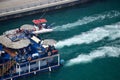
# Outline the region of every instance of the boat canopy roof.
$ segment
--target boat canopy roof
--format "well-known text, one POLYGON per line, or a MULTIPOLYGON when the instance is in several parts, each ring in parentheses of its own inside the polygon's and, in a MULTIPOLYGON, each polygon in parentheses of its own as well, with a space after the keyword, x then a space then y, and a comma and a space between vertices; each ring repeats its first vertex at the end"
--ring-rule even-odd
POLYGON ((34 26, 33 25, 25 24, 21 26, 20 29, 27 30, 34 30, 34 26))
POLYGON ((30 40, 26 38, 27 39, 22 39, 18 41, 14 42, 12 41, 7 37, 5 36, 7 35, 4 35, 0 36, 0 44, 1 44, 7 47, 8 48, 16 49, 20 49, 26 47, 30 44, 30 40))
POLYGON ((45 45, 49 45, 54 46, 57 42, 55 40, 51 39, 44 39, 46 40, 42 40, 44 41, 40 44, 45 45))
POLYGON ((31 21, 35 24, 38 24, 47 22, 47 20, 43 18, 44 19, 39 19, 31 21))

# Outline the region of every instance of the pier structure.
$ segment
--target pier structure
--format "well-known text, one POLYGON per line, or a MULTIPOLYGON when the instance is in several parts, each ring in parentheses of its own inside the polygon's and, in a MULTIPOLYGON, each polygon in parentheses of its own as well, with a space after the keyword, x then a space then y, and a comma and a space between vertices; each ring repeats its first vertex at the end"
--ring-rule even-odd
POLYGON ((3 20, 11 18, 21 17, 21 16, 34 14, 40 12, 45 12, 50 10, 57 9, 70 6, 81 3, 84 3, 89 1, 91 0, 1 0, 0 3, 0 20, 3 20))

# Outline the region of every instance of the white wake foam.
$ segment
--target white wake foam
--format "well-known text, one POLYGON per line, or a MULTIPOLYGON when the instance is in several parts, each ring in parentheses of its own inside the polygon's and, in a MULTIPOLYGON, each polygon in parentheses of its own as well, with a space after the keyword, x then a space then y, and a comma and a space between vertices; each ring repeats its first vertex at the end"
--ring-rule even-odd
POLYGON ((110 25, 107 25, 103 27, 98 27, 90 31, 82 33, 82 34, 74 36, 70 38, 60 41, 58 41, 58 43, 56 45, 57 48, 61 48, 65 46, 71 46, 72 45, 85 44, 83 43, 88 44, 94 42, 100 41, 101 40, 105 38, 106 37, 107 37, 112 40, 117 39, 115 38, 120 38, 120 22, 118 22, 118 23, 110 25))
POLYGON ((86 63, 90 62, 95 59, 98 58, 112 57, 119 57, 120 55, 120 48, 116 47, 105 46, 105 47, 98 48, 97 50, 93 51, 89 54, 81 54, 77 57, 69 60, 66 65, 66 66, 70 66, 81 63, 86 63))
POLYGON ((118 11, 116 11, 112 10, 112 11, 101 13, 103 14, 98 14, 91 16, 84 17, 84 18, 72 23, 69 23, 61 26, 57 26, 53 29, 56 31, 63 31, 71 29, 77 26, 78 26, 82 25, 87 24, 94 21, 99 20, 99 19, 102 20, 106 18, 112 18, 120 15, 120 12, 118 11))

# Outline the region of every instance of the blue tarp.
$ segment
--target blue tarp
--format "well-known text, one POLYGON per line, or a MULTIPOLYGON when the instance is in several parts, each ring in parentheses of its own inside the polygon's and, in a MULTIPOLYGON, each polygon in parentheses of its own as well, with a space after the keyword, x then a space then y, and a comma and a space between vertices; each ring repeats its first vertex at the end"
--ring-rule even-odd
POLYGON ((0 50, 2 50, 2 45, 0 45, 0 50))

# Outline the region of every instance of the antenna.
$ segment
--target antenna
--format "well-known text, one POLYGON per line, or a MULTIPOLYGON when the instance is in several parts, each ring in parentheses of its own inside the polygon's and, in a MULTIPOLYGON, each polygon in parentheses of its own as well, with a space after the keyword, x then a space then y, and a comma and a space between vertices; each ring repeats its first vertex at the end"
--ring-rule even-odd
POLYGON ((45 11, 40 18, 42 18, 46 13, 45 11))

